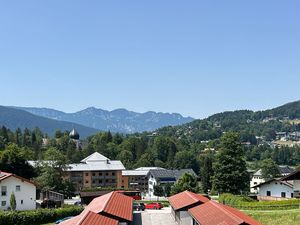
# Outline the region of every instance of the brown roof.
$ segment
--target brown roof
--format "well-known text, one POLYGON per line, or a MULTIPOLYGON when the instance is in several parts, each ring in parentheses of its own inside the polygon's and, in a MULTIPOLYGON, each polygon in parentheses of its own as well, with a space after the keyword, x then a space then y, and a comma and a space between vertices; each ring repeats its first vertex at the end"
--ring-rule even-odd
POLYGON ((209 199, 201 195, 188 191, 184 191, 184 192, 179 193, 168 198, 169 201, 174 210, 178 210, 191 206, 195 206, 196 203, 201 204, 209 201, 209 199))
POLYGON ((95 213, 103 213, 108 214, 120 220, 132 221, 133 219, 133 208, 132 210, 133 202, 133 198, 124 195, 116 192, 111 192, 107 194, 96 198, 87 206, 83 212, 90 211, 94 212, 95 213))
POLYGON ((299 180, 300 178, 300 170, 297 170, 293 172, 282 178, 281 179, 282 181, 295 180, 299 180))
POLYGON ((202 225, 263 225, 249 216, 243 213, 238 210, 228 206, 211 201, 193 208, 188 210, 191 215, 195 220, 202 225))
POLYGON ((14 174, 1 171, 0 172, 0 181, 4 180, 10 177, 14 177, 21 180, 23 182, 27 182, 34 185, 35 187, 36 185, 34 183, 27 179, 14 174))
POLYGON ((68 220, 64 221, 59 224, 64 225, 118 225, 118 221, 114 219, 89 211, 84 213, 83 213, 78 216, 72 218, 68 220))

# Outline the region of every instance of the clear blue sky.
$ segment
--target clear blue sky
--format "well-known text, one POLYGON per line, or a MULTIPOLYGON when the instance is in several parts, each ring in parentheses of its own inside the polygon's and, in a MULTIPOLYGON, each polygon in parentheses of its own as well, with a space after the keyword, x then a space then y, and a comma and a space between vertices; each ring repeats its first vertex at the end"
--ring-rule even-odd
POLYGON ((119 107, 140 112, 148 111, 177 112, 198 118, 202 118, 223 110, 248 109, 258 110, 277 106, 300 98, 300 1, 265 0, 239 1, 196 1, 154 0, 150 1, 132 0, 107 1, 93 0, 35 0, 17 1, 0 1, 0 105, 10 105, 48 107, 71 112, 90 106, 111 110, 119 107))

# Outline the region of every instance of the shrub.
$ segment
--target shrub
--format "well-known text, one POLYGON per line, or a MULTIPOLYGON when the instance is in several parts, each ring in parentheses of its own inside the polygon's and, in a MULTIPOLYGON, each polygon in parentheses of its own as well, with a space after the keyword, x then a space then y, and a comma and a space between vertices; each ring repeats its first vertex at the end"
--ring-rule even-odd
POLYGON ((237 196, 230 194, 222 194, 219 198, 219 202, 239 209, 248 210, 279 210, 294 209, 298 209, 300 205, 300 200, 294 199, 278 201, 259 201, 261 202, 252 199, 246 196, 237 196))
POLYGON ((82 212, 83 208, 81 207, 75 206, 77 207, 73 206, 72 207, 53 209, 41 209, 26 211, 15 211, 1 212, 0 214, 0 218, 1 224, 10 225, 22 225, 26 224, 35 225, 51 222, 65 217, 78 215, 82 212))

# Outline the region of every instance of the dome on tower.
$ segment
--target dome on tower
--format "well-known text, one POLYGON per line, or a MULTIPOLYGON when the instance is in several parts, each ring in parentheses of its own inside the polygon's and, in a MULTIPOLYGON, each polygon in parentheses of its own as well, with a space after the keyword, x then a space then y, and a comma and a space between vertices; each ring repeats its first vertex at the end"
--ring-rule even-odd
POLYGON ((71 132, 69 133, 69 137, 72 139, 78 140, 80 136, 78 132, 73 128, 71 132))

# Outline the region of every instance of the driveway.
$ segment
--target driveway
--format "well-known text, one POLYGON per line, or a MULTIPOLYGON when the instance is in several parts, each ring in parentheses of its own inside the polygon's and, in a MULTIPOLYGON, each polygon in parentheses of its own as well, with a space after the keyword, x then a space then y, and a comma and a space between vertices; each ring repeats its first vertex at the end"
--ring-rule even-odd
POLYGON ((134 215, 134 225, 176 225, 176 224, 171 214, 171 208, 169 207, 167 207, 160 210, 146 210, 143 212, 135 212, 134 215))

